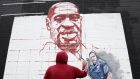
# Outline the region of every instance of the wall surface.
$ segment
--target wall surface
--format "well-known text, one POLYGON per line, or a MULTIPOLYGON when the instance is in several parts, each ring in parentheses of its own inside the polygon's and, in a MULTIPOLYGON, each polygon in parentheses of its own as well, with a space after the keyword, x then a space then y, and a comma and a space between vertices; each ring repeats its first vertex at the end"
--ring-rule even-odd
MULTIPOLYGON (((130 60, 131 65, 132 69, 133 78, 135 79, 139 79, 140 77, 140 52, 140 26, 140 11, 139 9, 140 5, 140 1, 138 0, 83 0, 79 1, 69 0, 60 0, 63 1, 71 1, 77 4, 80 4, 78 5, 80 8, 80 12, 84 14, 87 13, 94 13, 92 12, 99 13, 121 13, 125 34, 127 44, 130 60)), ((50 2, 52 1, 42 0, 13 0, 15 1, 9 0, 0 0, 0 64, 0 79, 4 78, 3 77, 3 76, 5 65, 7 54, 8 47, 11 34, 12 26, 14 18, 14 16, 31 15, 43 15, 47 13, 47 11, 48 7, 45 6, 50 6, 54 3, 59 2, 58 0, 56 1, 57 0, 50 2)))

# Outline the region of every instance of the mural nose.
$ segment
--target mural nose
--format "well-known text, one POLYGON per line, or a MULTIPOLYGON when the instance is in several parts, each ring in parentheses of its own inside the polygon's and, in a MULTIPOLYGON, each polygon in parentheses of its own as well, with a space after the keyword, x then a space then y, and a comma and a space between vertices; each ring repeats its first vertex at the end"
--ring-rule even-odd
POLYGON ((66 27, 69 26, 73 26, 74 25, 70 19, 68 18, 66 18, 62 24, 62 25, 66 27))

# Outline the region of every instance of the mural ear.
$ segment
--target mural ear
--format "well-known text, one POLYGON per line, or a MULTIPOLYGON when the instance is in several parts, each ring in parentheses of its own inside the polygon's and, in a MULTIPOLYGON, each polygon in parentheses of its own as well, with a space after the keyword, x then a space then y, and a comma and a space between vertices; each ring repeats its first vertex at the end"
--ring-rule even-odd
POLYGON ((81 22, 83 18, 81 17, 83 16, 80 16, 80 20, 81 22))
POLYGON ((81 15, 80 18, 80 23, 82 27, 82 19, 83 19, 81 15))
POLYGON ((46 20, 46 24, 47 30, 48 30, 52 29, 50 27, 50 20, 47 16, 46 20))

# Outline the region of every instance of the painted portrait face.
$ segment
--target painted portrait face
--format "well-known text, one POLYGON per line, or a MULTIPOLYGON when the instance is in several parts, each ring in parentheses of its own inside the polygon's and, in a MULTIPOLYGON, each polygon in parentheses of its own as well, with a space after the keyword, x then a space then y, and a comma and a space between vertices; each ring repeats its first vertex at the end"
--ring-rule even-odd
POLYGON ((97 59, 97 57, 95 53, 92 53, 89 55, 94 64, 96 63, 97 59))
POLYGON ((50 31, 51 37, 57 46, 62 50, 68 51, 72 53, 76 53, 79 49, 78 50, 80 43, 81 45, 81 17, 78 11, 78 9, 75 4, 68 2, 61 2, 63 3, 58 3, 52 6, 49 11, 48 15, 48 19, 47 20, 48 24, 47 25, 50 31))

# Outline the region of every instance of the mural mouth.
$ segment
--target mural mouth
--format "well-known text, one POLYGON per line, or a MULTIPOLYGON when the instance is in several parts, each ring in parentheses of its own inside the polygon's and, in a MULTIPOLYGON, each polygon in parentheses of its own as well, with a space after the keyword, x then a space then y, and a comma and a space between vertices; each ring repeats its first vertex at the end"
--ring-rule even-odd
POLYGON ((77 38, 77 32, 64 32, 60 34, 59 38, 61 43, 69 44, 76 43, 77 43, 78 39, 77 38))
POLYGON ((79 47, 80 41, 80 32, 77 28, 76 26, 62 26, 56 30, 59 32, 59 33, 57 37, 57 45, 60 49, 64 50, 73 51, 77 50, 78 45, 79 47))

